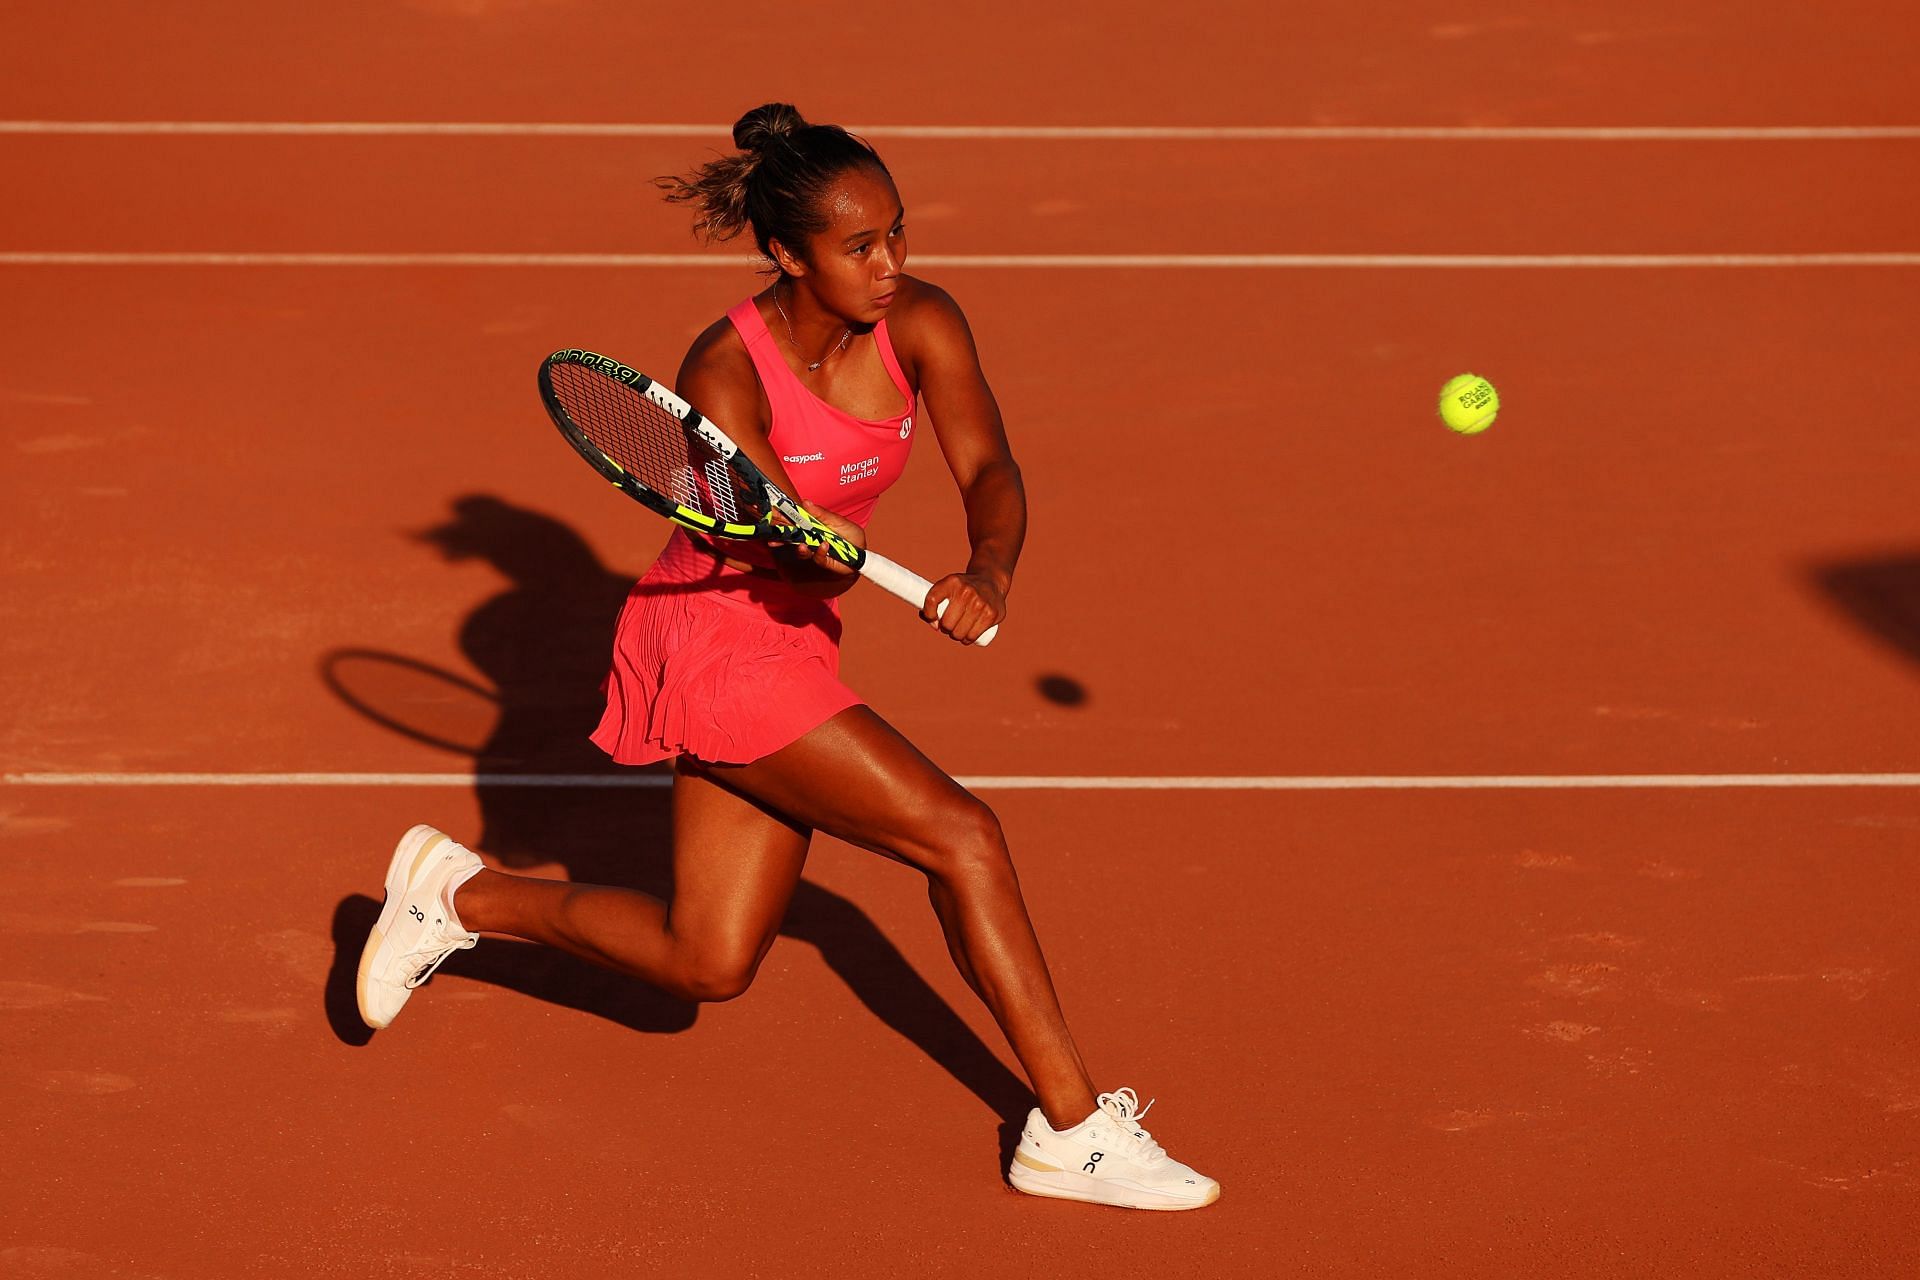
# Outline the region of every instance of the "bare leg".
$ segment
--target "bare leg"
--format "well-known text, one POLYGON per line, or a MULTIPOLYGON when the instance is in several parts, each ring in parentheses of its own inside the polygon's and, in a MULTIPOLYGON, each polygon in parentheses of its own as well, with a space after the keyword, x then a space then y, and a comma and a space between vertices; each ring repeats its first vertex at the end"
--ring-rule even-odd
POLYGON ((775 754, 745 765, 703 767, 708 774, 802 824, 910 864, 929 876, 931 897, 957 968, 992 1012, 1026 1071, 1049 1123, 1061 1128, 1076 1124, 1095 1109, 1094 1089, 1069 1032, 1023 900, 1001 829, 995 816, 868 708, 855 706, 775 754))
POLYGON ((749 799, 684 770, 675 779, 673 801, 675 895, 671 905, 641 891, 482 871, 457 892, 460 921, 471 930, 503 933, 555 946, 596 964, 634 975, 683 998, 705 1001, 728 1000, 744 992, 773 941, 804 865, 811 832, 768 812, 749 799))
POLYGON ((1066 1025, 996 817, 868 708, 856 706, 782 750, 745 766, 683 766, 674 787, 676 891, 672 906, 639 891, 482 872, 458 891, 458 912, 465 927, 543 942, 694 1000, 725 1000, 743 993, 775 936, 803 866, 813 828, 914 866, 929 877, 929 893, 956 966, 997 1020, 1028 1076, 1049 1123, 1064 1129, 1094 1111, 1094 1089, 1066 1025))

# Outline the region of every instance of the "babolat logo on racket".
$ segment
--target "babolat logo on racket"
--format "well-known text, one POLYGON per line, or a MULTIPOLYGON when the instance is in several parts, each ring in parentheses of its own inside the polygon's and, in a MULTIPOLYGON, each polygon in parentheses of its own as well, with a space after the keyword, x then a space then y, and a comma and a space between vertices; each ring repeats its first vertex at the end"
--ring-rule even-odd
POLYGON ((589 350, 575 348, 556 353, 550 360, 561 360, 586 366, 628 385, 649 383, 650 379, 640 372, 613 359, 589 350))
POLYGON ((650 381, 638 371, 610 358, 596 355, 594 359, 594 365, 601 372, 627 385, 650 381))

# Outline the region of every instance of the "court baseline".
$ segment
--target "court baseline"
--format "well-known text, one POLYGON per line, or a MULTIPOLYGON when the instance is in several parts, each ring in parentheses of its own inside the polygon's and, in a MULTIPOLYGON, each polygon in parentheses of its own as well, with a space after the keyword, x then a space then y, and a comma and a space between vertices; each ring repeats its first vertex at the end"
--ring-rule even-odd
MULTIPOLYGON (((1920 773, 1808 773, 1784 774, 1204 776, 1152 775, 1130 776, 974 775, 955 779, 970 789, 1000 791, 1285 791, 1550 790, 1787 789, 1853 787, 1920 788, 1920 773)), ((444 786, 641 788, 668 787, 673 775, 662 773, 606 774, 541 774, 430 772, 314 772, 25 772, 0 775, 0 785, 62 787, 202 786, 207 787, 440 787, 444 786)))
MULTIPOLYGON (((1720 141, 1891 140, 1920 138, 1920 126, 1094 126, 855 125, 852 132, 879 139, 1101 141, 1326 141, 1330 140, 1563 141, 1720 141)), ((729 136, 729 126, 717 124, 618 122, 91 121, 0 120, 0 134, 262 136, 484 136, 708 138, 729 136)))
MULTIPOLYGON (((1872 267, 1920 267, 1920 252, 1867 253, 1641 254, 916 254, 915 265, 945 268, 1120 269, 1576 269, 1872 267)), ((753 261, 728 255, 687 254, 499 253, 51 252, 0 252, 0 266, 15 266, 520 267, 627 268, 716 267, 739 270, 753 261)))

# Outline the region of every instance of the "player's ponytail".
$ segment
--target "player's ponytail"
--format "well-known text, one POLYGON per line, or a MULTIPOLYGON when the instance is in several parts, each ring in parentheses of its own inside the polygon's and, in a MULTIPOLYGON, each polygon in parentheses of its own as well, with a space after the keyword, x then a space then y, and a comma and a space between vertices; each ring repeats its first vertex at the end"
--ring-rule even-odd
POLYGON ((790 144, 795 134, 810 127, 795 106, 783 103, 767 103, 746 113, 733 126, 732 135, 735 145, 741 152, 756 156, 762 155, 776 145, 790 144))
POLYGON ((804 259, 807 238, 829 224, 821 204, 835 178, 848 169, 864 164, 887 173, 876 151, 838 125, 810 125, 791 104, 767 103, 748 112, 734 125, 732 136, 739 153, 718 158, 686 176, 668 175, 654 180, 670 202, 694 204, 699 214, 692 231, 709 242, 729 240, 750 228, 760 252, 772 259, 771 242, 777 240, 791 253, 804 259))

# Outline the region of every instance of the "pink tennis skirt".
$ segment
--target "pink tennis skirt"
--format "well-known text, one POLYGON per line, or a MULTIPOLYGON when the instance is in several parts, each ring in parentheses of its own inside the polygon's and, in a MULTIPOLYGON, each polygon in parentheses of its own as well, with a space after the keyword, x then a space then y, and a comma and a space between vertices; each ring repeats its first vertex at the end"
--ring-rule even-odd
POLYGON ((629 593, 616 627, 612 663, 605 687, 607 709, 590 739, 620 765, 643 765, 685 754, 708 763, 747 763, 777 751, 862 699, 838 679, 841 621, 834 601, 802 595, 781 581, 726 568, 677 532, 654 565, 629 593))

